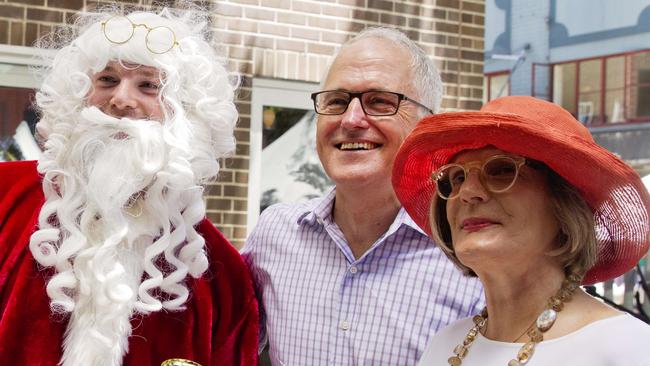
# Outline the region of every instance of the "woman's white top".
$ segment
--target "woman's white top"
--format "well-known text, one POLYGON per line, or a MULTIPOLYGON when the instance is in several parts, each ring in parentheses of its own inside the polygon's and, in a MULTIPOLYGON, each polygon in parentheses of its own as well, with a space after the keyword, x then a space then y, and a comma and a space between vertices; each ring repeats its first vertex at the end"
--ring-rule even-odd
MULTIPOLYGON (((542 342, 536 345, 533 356, 526 366, 639 366, 650 366, 650 325, 643 322, 627 314, 623 314, 594 322, 568 335, 542 342)), ((449 366, 447 359, 453 355, 453 349, 463 341, 473 323, 470 317, 455 322, 438 333, 431 340, 418 364, 420 366, 449 366)), ((462 366, 506 366, 510 360, 515 358, 523 343, 508 343, 490 340, 479 334, 471 346, 467 355, 462 361, 462 366)))

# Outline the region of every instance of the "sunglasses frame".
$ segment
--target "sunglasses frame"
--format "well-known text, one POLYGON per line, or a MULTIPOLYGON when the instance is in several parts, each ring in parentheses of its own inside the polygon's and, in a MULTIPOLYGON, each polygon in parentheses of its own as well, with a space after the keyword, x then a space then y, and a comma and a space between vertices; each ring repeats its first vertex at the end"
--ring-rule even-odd
POLYGON ((465 177, 469 176, 471 169, 474 168, 479 170, 479 178, 484 187, 489 191, 493 193, 502 193, 512 188, 517 180, 522 166, 526 164, 528 160, 525 157, 509 155, 499 154, 490 157, 481 162, 482 161, 473 161, 462 164, 456 163, 445 164, 432 173, 431 177, 436 185, 436 192, 439 197, 445 200, 455 199, 460 193, 460 185, 455 194, 451 194, 446 198, 440 191, 439 184, 443 171, 451 167, 460 167, 463 171, 465 177), (491 187, 485 175, 485 166, 496 159, 506 159, 512 161, 515 167, 515 175, 511 183, 505 188, 496 190, 491 187))

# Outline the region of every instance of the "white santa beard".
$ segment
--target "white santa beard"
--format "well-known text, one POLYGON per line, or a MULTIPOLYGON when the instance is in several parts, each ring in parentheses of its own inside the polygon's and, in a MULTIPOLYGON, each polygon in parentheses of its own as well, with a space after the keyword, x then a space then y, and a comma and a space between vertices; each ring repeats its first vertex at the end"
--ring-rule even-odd
MULTIPOLYGON (((165 142, 163 128, 158 122, 118 120, 105 115, 93 108, 84 111, 68 143, 55 157, 52 169, 44 169, 46 178, 53 178, 61 196, 52 189, 46 199, 54 207, 63 239, 52 258, 39 253, 35 257, 43 266, 53 262, 58 272, 47 285, 54 311, 72 311, 65 338, 62 365, 121 365, 124 354, 128 351, 128 338, 131 333, 130 319, 135 312, 145 313, 162 309, 179 310, 187 298, 187 288, 182 282, 189 270, 194 275, 204 272, 207 263, 203 249, 203 242, 192 227, 204 215, 203 211, 186 220, 181 212, 203 205, 200 188, 194 185, 188 158, 165 142), (188 240, 189 258, 176 258, 176 248, 188 240), (164 272, 157 268, 154 262, 164 253, 167 268, 164 272), (161 302, 151 291, 168 294, 172 301, 161 302), (169 166, 171 161, 181 165, 181 172, 169 166), (186 186, 179 186, 179 182, 187 182, 186 186)), ((30 243, 32 253, 40 249, 30 243)))

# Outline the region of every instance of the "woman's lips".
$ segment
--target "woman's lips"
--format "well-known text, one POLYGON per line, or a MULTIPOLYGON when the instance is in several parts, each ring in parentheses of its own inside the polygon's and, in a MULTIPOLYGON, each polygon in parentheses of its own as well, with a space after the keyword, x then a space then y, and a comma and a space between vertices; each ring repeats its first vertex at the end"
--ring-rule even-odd
POLYGON ((461 229, 468 232, 475 232, 499 223, 492 220, 484 218, 468 218, 463 221, 461 225, 461 229))

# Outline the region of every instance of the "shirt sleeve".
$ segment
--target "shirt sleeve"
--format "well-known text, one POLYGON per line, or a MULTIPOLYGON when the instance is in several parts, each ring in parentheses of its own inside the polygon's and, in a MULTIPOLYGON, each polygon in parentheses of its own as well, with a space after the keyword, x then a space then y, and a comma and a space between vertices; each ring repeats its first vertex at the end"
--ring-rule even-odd
POLYGON ((251 274, 253 281, 255 294, 258 301, 259 327, 258 354, 262 353, 268 342, 268 338, 266 328, 266 318, 263 301, 263 285, 256 263, 256 258, 258 246, 258 242, 261 240, 260 235, 261 230, 259 229, 263 223, 264 212, 260 217, 258 223, 247 239, 245 244, 241 251, 241 255, 251 274))

